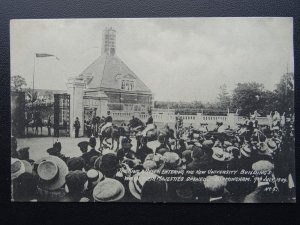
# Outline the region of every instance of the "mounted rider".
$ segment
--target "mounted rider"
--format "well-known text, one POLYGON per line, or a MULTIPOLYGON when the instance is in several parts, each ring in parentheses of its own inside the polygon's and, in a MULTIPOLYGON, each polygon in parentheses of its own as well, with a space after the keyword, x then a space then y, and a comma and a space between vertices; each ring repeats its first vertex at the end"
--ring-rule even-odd
POLYGON ((136 130, 143 127, 144 125, 142 121, 138 118, 138 114, 136 112, 132 117, 132 118, 129 122, 129 124, 132 129, 136 130))
POLYGON ((149 110, 148 113, 149 116, 146 123, 146 127, 142 132, 142 136, 146 136, 147 132, 150 130, 155 129, 155 127, 153 119, 151 110, 149 110))
POLYGON ((103 131, 107 128, 112 126, 112 122, 113 120, 110 114, 110 111, 107 111, 107 116, 105 118, 104 124, 101 129, 100 133, 101 135, 103 131))
POLYGON ((178 131, 179 130, 183 128, 183 119, 181 115, 180 115, 178 111, 176 114, 176 118, 175 116, 176 122, 175 127, 178 131))

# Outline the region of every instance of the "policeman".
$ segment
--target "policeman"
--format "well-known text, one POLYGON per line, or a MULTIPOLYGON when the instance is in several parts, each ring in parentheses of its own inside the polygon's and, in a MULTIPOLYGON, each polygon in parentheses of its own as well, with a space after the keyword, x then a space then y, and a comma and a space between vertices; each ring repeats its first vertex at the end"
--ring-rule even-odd
POLYGON ((76 119, 73 126, 74 126, 75 130, 75 138, 78 138, 79 136, 80 122, 78 117, 76 117, 76 119))

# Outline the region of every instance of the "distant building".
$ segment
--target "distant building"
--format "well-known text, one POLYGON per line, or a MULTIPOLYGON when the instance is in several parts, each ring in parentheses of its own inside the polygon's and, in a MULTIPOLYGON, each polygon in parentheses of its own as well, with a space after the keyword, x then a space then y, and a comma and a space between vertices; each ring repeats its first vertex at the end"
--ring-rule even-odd
POLYGON ((116 54, 116 31, 110 27, 103 30, 102 43, 101 56, 99 57, 86 68, 77 78, 84 80, 86 87, 84 91, 83 104, 86 111, 94 111, 97 115, 103 110, 97 110, 101 104, 101 100, 107 100, 107 110, 120 110, 128 112, 137 111, 144 113, 151 108, 152 96, 152 92, 138 77, 116 54))

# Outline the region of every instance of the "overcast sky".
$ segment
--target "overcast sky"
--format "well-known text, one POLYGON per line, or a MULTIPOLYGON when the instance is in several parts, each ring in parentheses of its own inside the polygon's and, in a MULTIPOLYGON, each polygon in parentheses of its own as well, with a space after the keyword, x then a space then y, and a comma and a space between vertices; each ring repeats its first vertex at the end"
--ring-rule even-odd
POLYGON ((281 75, 287 71, 287 65, 290 73, 294 71, 293 50, 293 29, 292 18, 223 18, 190 18, 156 19, 79 19, 57 20, 15 20, 11 22, 11 75, 20 75, 26 78, 28 86, 32 86, 32 81, 34 53, 44 53, 53 54, 61 60, 51 58, 37 58, 35 68, 35 88, 56 89, 67 89, 65 84, 69 76, 77 76, 101 54, 102 30, 109 25, 117 30, 116 53, 154 93, 155 100, 214 101, 222 84, 226 84, 230 92, 238 82, 256 81, 264 84, 266 89, 273 90, 281 75))

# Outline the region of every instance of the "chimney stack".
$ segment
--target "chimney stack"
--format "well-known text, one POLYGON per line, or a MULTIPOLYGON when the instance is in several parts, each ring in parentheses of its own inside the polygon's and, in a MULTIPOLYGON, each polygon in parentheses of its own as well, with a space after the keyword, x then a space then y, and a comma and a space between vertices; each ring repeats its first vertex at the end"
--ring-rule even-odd
POLYGON ((101 52, 103 56, 103 54, 111 55, 115 55, 116 49, 116 31, 111 27, 106 27, 104 31, 103 30, 102 41, 102 48, 101 52))

